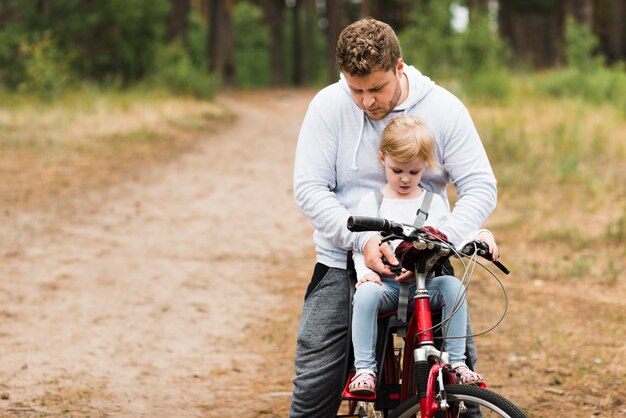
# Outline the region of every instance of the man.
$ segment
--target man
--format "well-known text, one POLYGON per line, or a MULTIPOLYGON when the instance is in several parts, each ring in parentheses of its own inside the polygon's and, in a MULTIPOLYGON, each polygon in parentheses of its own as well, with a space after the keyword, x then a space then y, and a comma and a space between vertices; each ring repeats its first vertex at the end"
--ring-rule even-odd
POLYGON ((334 417, 341 402, 340 396, 344 383, 344 366, 348 336, 350 290, 346 266, 348 250, 364 251, 367 266, 380 273, 392 274, 382 262, 383 253, 392 264, 397 264, 397 259, 380 244, 380 236, 372 233, 364 248, 354 248, 355 237, 346 227, 347 218, 355 212, 358 201, 365 192, 381 188, 385 182, 384 172, 376 157, 381 134, 388 121, 397 115, 408 114, 423 118, 437 139, 437 157, 442 168, 441 172, 426 172, 422 179, 423 187, 439 195, 448 203, 445 187, 451 181, 457 189, 458 200, 452 212, 440 229, 455 244, 480 227, 496 206, 496 181, 483 146, 467 110, 457 98, 403 61, 398 40, 391 26, 373 19, 362 19, 348 26, 341 34, 337 44, 336 59, 341 76, 339 81, 321 90, 310 103, 301 128, 296 153, 294 172, 294 191, 296 203, 315 228, 316 264, 305 298, 298 334, 295 364, 296 372, 290 417, 334 417))

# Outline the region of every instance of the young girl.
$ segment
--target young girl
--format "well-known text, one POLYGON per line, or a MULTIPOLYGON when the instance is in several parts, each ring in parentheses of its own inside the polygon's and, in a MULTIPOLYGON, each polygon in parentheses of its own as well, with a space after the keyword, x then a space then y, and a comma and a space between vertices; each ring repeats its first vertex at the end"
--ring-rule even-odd
MULTIPOLYGON (((358 215, 380 217, 412 225, 426 193, 419 185, 424 169, 439 170, 435 154, 435 139, 422 120, 414 116, 400 116, 391 120, 384 129, 378 157, 384 168, 387 182, 381 190, 383 198, 380 204, 374 192, 366 194, 359 202, 358 215)), ((377 315, 398 309, 399 284, 395 276, 380 276, 365 266, 363 254, 355 252, 353 256, 358 280, 353 301, 352 340, 354 348, 356 374, 349 385, 349 392, 356 394, 375 394, 377 366, 375 356, 377 333, 377 315)), ((463 284, 453 276, 440 276, 427 279, 427 286, 431 299, 431 305, 434 310, 441 309, 443 320, 448 319, 463 292, 463 284)), ((470 370, 465 363, 466 338, 450 338, 446 340, 446 350, 450 355, 451 367, 460 377, 461 383, 480 383, 483 377, 470 370)), ((461 337, 466 334, 467 322, 467 305, 463 298, 461 305, 447 324, 447 335, 451 337, 461 337)), ((450 212, 440 196, 434 194, 424 226, 438 227, 450 212)), ((485 229, 474 234, 474 240, 481 240, 488 244, 494 260, 498 257, 496 244, 491 233, 485 229)), ((410 288, 410 304, 415 305, 412 296, 416 290, 414 282, 410 288)), ((394 251, 399 241, 392 244, 394 251)))

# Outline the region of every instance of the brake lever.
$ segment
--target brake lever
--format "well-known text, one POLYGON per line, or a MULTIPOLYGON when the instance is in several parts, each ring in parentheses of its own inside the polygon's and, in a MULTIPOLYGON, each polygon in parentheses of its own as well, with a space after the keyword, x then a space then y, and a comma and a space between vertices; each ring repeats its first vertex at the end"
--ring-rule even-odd
POLYGON ((488 250, 488 245, 482 241, 475 241, 466 243, 461 252, 466 255, 472 255, 465 249, 476 249, 476 254, 490 261, 497 267, 506 275, 510 274, 510 270, 499 261, 492 260, 492 257, 488 250))
POLYGON ((397 276, 398 276, 402 274, 402 270, 403 268, 401 264, 399 264, 395 266, 389 263, 389 261, 385 258, 387 257, 382 256, 382 261, 385 265, 389 266, 391 271, 397 276))
MULTIPOLYGON (((399 264, 395 266, 390 263, 386 258, 387 257, 382 256, 382 260, 383 264, 389 266, 391 271, 397 276, 398 276, 403 273, 402 272, 402 266, 403 265, 399 264)), ((404 238, 393 234, 384 234, 381 240, 381 245, 387 242, 397 239, 402 239, 404 238)))

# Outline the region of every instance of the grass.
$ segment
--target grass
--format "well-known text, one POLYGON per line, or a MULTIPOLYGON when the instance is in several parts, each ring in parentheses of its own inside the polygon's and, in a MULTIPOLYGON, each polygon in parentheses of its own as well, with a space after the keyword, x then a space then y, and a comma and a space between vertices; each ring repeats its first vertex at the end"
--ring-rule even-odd
POLYGON ((85 188, 107 184, 120 179, 130 170, 138 172, 152 163, 170 158, 195 145, 213 125, 233 118, 213 103, 192 98, 178 97, 162 91, 143 91, 113 92, 85 89, 64 95, 62 99, 49 103, 25 96, 15 95, 0 97, 0 173, 5 181, 0 182, 0 201, 6 206, 37 205, 48 199, 73 194, 85 188))
MULTIPOLYGON (((623 398, 623 369, 619 360, 624 354, 624 342, 617 337, 626 325, 622 302, 626 292, 626 116, 622 100, 587 99, 579 95, 554 96, 537 87, 546 75, 514 77, 510 99, 495 103, 465 100, 480 134, 498 179, 499 206, 487 223, 499 240, 503 262, 513 271, 505 280, 510 299, 510 309, 501 332, 511 329, 514 345, 497 339, 491 347, 480 341, 482 359, 498 366, 488 370, 489 380, 502 384, 501 392, 510 393, 518 404, 527 406, 528 417, 554 416, 549 404, 558 406, 560 416, 604 416, 603 411, 625 411, 623 404, 610 406, 612 402, 623 398), (539 361, 523 366, 507 360, 504 353, 532 352, 542 356, 539 361), (603 396, 589 396, 589 387, 603 396), (550 367, 539 364, 544 360, 550 367)), ((491 303, 489 296, 478 291, 470 294, 470 302, 481 307, 491 303)), ((479 327, 481 316, 473 314, 479 327)))
POLYGON ((468 103, 499 182, 499 205, 489 224, 504 240, 529 244, 538 250, 522 251, 516 265, 532 277, 543 275, 555 279, 568 277, 572 280, 582 280, 590 275, 604 285, 614 285, 624 278, 626 242, 626 132, 626 120, 622 107, 609 103, 598 103, 577 98, 554 98, 532 90, 533 78, 516 78, 514 98, 506 103, 468 103), (538 251, 543 251, 540 262, 536 259, 538 251))

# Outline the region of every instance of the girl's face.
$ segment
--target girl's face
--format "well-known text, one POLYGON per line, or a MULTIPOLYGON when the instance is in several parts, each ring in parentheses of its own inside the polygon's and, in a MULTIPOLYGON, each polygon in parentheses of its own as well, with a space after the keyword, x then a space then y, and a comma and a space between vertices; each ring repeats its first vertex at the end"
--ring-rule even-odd
POLYGON ((426 167, 426 164, 421 157, 409 162, 399 162, 390 157, 379 152, 379 159, 385 170, 385 174, 388 182, 386 189, 390 193, 392 198, 401 198, 405 199, 418 197, 421 193, 421 189, 419 186, 423 173, 426 167))

